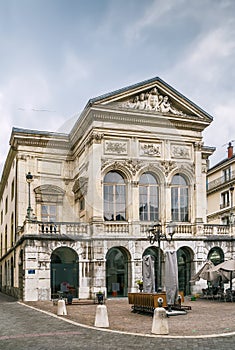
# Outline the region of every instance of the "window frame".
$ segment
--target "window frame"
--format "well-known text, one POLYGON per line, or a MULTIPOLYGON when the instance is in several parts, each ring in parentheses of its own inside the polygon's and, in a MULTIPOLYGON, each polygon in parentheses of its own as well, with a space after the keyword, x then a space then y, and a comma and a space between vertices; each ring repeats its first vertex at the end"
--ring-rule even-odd
POLYGON ((172 177, 171 186, 171 220, 174 222, 190 222, 189 207, 189 186, 188 181, 184 174, 178 173, 172 177), (178 177, 182 180, 183 179, 184 180, 184 184, 180 183, 173 183, 175 178, 178 177), (182 204, 182 202, 186 200, 186 209, 183 209, 182 204))
POLYGON ((158 221, 159 219, 159 204, 160 200, 159 195, 159 184, 158 180, 156 176, 150 172, 145 172, 140 176, 139 181, 139 220, 142 221, 158 221), (144 176, 148 178, 150 176, 154 181, 152 184, 151 181, 147 181, 142 183, 141 178, 145 177, 144 176), (156 204, 156 207, 152 206, 156 210, 151 210, 151 199, 155 197, 155 201, 153 200, 154 204, 156 204), (141 208, 145 205, 146 209, 143 209, 143 211, 141 214, 141 208), (146 197, 146 199, 145 204, 143 199, 140 198, 146 197))
POLYGON ((104 175, 103 182, 103 217, 104 221, 127 221, 127 185, 126 180, 123 174, 119 171, 111 170, 104 175), (115 178, 112 181, 112 177, 108 182, 107 179, 111 175, 116 176, 121 181, 116 181, 115 178), (125 208, 119 211, 118 207, 123 207, 125 208))

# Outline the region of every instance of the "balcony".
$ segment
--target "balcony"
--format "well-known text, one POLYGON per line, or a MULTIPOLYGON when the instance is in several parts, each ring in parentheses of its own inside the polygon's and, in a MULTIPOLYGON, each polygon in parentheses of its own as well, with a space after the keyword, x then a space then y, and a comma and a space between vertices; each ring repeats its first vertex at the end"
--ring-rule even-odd
POLYGON ((223 186, 223 185, 227 185, 231 182, 234 182, 235 180, 235 171, 232 171, 229 177, 222 176, 212 181, 207 184, 207 191, 209 192, 213 190, 223 186))
POLYGON ((220 204, 220 209, 229 208, 231 206, 230 202, 227 202, 220 204))
MULTIPOLYGON (((80 238, 90 238, 92 236, 99 239, 100 235, 98 234, 94 234, 94 227, 92 232, 91 229, 92 225, 85 223, 73 223, 67 222, 47 223, 39 221, 25 221, 24 225, 19 229, 17 237, 19 239, 22 235, 48 237, 58 239, 78 240, 80 238)), ((147 231, 151 227, 150 223, 142 223, 134 224, 126 222, 104 222, 103 225, 99 223, 99 231, 103 238, 122 238, 126 239, 128 238, 140 240, 141 238, 145 239, 147 231)), ((190 239, 194 236, 223 235, 235 234, 235 230, 233 225, 198 224, 197 226, 189 223, 181 224, 176 224, 174 239, 181 238, 190 239)), ((166 232, 166 226, 162 227, 163 232, 166 232)))

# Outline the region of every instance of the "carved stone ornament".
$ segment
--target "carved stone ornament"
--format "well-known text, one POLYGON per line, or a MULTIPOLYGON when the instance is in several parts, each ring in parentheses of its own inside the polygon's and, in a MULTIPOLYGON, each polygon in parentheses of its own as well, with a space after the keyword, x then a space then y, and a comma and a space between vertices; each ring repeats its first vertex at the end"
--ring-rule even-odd
POLYGON ((114 160, 102 160, 102 170, 106 167, 108 166, 115 170, 122 170, 125 168, 126 168, 134 175, 140 170, 142 166, 142 162, 137 160, 128 159, 128 160, 112 161, 114 160))
POLYGON ((204 144, 203 142, 195 142, 194 145, 196 151, 201 151, 204 144))
POLYGON ((36 188, 34 190, 36 197, 36 202, 39 203, 56 203, 58 204, 63 202, 64 194, 65 196, 65 191, 59 187, 58 186, 46 184, 47 185, 43 185, 39 186, 36 188))
POLYGON ((173 170, 175 167, 175 162, 171 161, 161 161, 160 163, 166 176, 168 176, 172 169, 173 170))
POLYGON ((156 144, 150 144, 152 143, 146 144, 148 143, 143 143, 142 145, 141 143, 140 150, 140 154, 146 156, 160 156, 161 154, 160 149, 160 145, 156 144))
POLYGON ((121 107, 128 108, 143 110, 157 111, 157 112, 174 114, 175 115, 186 115, 181 111, 180 111, 173 106, 171 101, 170 100, 168 95, 161 95, 158 90, 157 87, 153 87, 151 90, 144 92, 139 93, 141 94, 136 95, 131 99, 122 103, 121 107))
POLYGON ((189 159, 190 157, 190 151, 189 147, 185 146, 177 145, 173 145, 175 146, 172 146, 171 150, 171 154, 173 158, 178 158, 189 159))
POLYGON ((105 153, 108 154, 127 154, 127 143, 125 142, 107 141, 105 143, 105 153))
POLYGON ((100 143, 101 143, 102 138, 103 140, 104 135, 103 133, 95 132, 94 132, 88 137, 87 144, 89 145, 93 143, 93 142, 100 143))
POLYGON ((75 198, 76 200, 83 196, 85 196, 87 192, 88 182, 88 178, 86 177, 81 177, 76 180, 72 189, 75 195, 75 198))
POLYGON ((129 159, 131 160, 127 160, 124 162, 125 166, 129 168, 129 169, 132 173, 134 176, 137 172, 138 171, 139 171, 142 165, 142 163, 140 161, 136 160, 135 160, 129 159))

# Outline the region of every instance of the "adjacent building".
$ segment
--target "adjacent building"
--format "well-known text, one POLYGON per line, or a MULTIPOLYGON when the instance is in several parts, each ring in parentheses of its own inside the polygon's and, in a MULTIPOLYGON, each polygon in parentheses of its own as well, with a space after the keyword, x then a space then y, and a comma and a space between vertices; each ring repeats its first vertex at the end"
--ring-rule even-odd
POLYGON ((208 257, 214 257, 217 248, 222 249, 224 258, 230 258, 234 252, 234 235, 230 224, 220 225, 219 220, 207 224, 207 181, 208 159, 215 149, 203 144, 202 131, 212 123, 212 117, 180 93, 159 78, 154 78, 89 100, 70 133, 45 132, 13 128, 10 140, 10 148, 5 164, 0 185, 1 213, 0 240, 0 287, 2 291, 24 300, 49 300, 61 292, 70 292, 81 299, 93 298, 97 291, 102 290, 109 296, 125 296, 138 288, 136 281, 142 278, 142 260, 145 255, 153 255, 155 262, 156 288, 165 286, 165 253, 168 248, 177 250, 180 289, 186 294, 201 291, 204 281, 190 284, 191 278, 208 257), (146 235, 153 224, 158 225, 155 233, 168 236, 168 230, 174 228, 172 243, 162 238, 160 245, 150 243, 146 235))
POLYGON ((234 196, 235 174, 235 156, 233 152, 233 147, 232 142, 229 142, 227 149, 227 157, 209 169, 207 175, 207 208, 208 228, 211 224, 211 229, 216 236, 221 239, 217 242, 217 246, 213 251, 212 258, 215 262, 229 259, 235 257, 234 244, 234 236, 233 232, 234 224, 234 196))

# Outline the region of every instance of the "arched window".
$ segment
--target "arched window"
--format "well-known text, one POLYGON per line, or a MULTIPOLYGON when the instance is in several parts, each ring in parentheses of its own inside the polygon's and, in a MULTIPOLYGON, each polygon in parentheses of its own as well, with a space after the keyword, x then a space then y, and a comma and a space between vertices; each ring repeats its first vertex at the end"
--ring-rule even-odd
POLYGON ((141 221, 153 221, 158 220, 159 216, 159 191, 158 184, 156 179, 152 174, 148 173, 144 173, 140 178, 139 183, 139 217, 141 221))
POLYGON ((189 215, 188 200, 189 202, 188 193, 188 185, 184 177, 180 174, 176 174, 173 178, 172 180, 171 187, 171 220, 175 222, 188 222, 189 220, 189 215))
POLYGON ((111 171, 105 175, 104 180, 104 220, 109 221, 122 221, 126 220, 126 186, 125 181, 122 175, 115 171, 111 171))
POLYGON ((223 262, 224 260, 224 255, 223 250, 219 247, 214 247, 209 251, 207 259, 213 262, 214 265, 217 265, 223 262))

